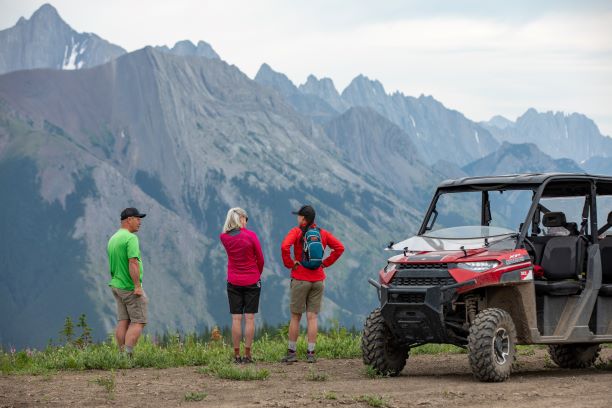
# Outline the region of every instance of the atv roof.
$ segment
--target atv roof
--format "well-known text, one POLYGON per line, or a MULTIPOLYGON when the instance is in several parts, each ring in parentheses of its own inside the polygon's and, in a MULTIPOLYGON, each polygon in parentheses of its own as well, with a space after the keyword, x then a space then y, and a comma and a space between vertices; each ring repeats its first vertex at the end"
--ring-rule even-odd
POLYGON ((605 190, 611 190, 604 192, 602 191, 597 193, 612 194, 612 176, 593 175, 582 173, 530 173, 528 174, 519 174, 481 177, 468 177, 459 179, 442 181, 438 188, 444 191, 494 190, 517 189, 534 189, 549 181, 561 182, 569 187, 575 182, 595 180, 599 182, 610 183, 605 190))

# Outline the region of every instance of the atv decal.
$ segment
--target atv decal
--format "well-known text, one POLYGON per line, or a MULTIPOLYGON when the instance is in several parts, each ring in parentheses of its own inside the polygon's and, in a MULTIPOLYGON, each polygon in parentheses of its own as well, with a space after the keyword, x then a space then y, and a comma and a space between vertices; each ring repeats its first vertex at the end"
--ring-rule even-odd
POLYGON ((533 280, 533 273, 532 269, 528 269, 520 272, 520 279, 523 280, 533 280))

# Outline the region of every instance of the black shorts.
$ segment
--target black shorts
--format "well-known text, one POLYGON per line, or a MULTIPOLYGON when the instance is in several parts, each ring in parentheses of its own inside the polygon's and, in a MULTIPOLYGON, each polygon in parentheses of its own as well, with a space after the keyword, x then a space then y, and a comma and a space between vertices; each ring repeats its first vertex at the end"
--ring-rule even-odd
POLYGON ((261 289, 261 282, 247 286, 237 286, 227 282, 227 289, 230 312, 232 314, 242 314, 244 313, 253 314, 258 312, 259 301, 261 289))

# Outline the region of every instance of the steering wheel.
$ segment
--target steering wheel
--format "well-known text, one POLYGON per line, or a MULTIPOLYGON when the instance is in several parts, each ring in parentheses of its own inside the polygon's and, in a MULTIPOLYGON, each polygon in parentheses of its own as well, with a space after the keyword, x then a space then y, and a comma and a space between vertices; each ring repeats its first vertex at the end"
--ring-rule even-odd
POLYGON ((538 263, 537 254, 538 256, 537 251, 534 244, 526 235, 523 242, 528 245, 533 252, 534 256, 534 260, 533 263, 536 264, 540 264, 538 263))

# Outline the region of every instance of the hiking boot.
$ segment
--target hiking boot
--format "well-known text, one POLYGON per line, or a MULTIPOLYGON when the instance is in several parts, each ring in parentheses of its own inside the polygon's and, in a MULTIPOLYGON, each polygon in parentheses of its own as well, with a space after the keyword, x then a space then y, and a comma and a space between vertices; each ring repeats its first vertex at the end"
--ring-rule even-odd
POLYGON ((316 363, 317 359, 316 360, 315 353, 313 352, 308 352, 307 354, 306 361, 309 363, 316 363))
POLYGON ((251 356, 246 356, 242 358, 242 363, 245 364, 249 364, 253 363, 253 360, 251 356))
POLYGON ((286 355, 281 361, 281 362, 288 363, 293 363, 298 361, 297 358, 296 352, 289 349, 286 355))
POLYGON ((239 356, 235 356, 234 361, 235 364, 241 364, 243 361, 243 359, 239 356))

